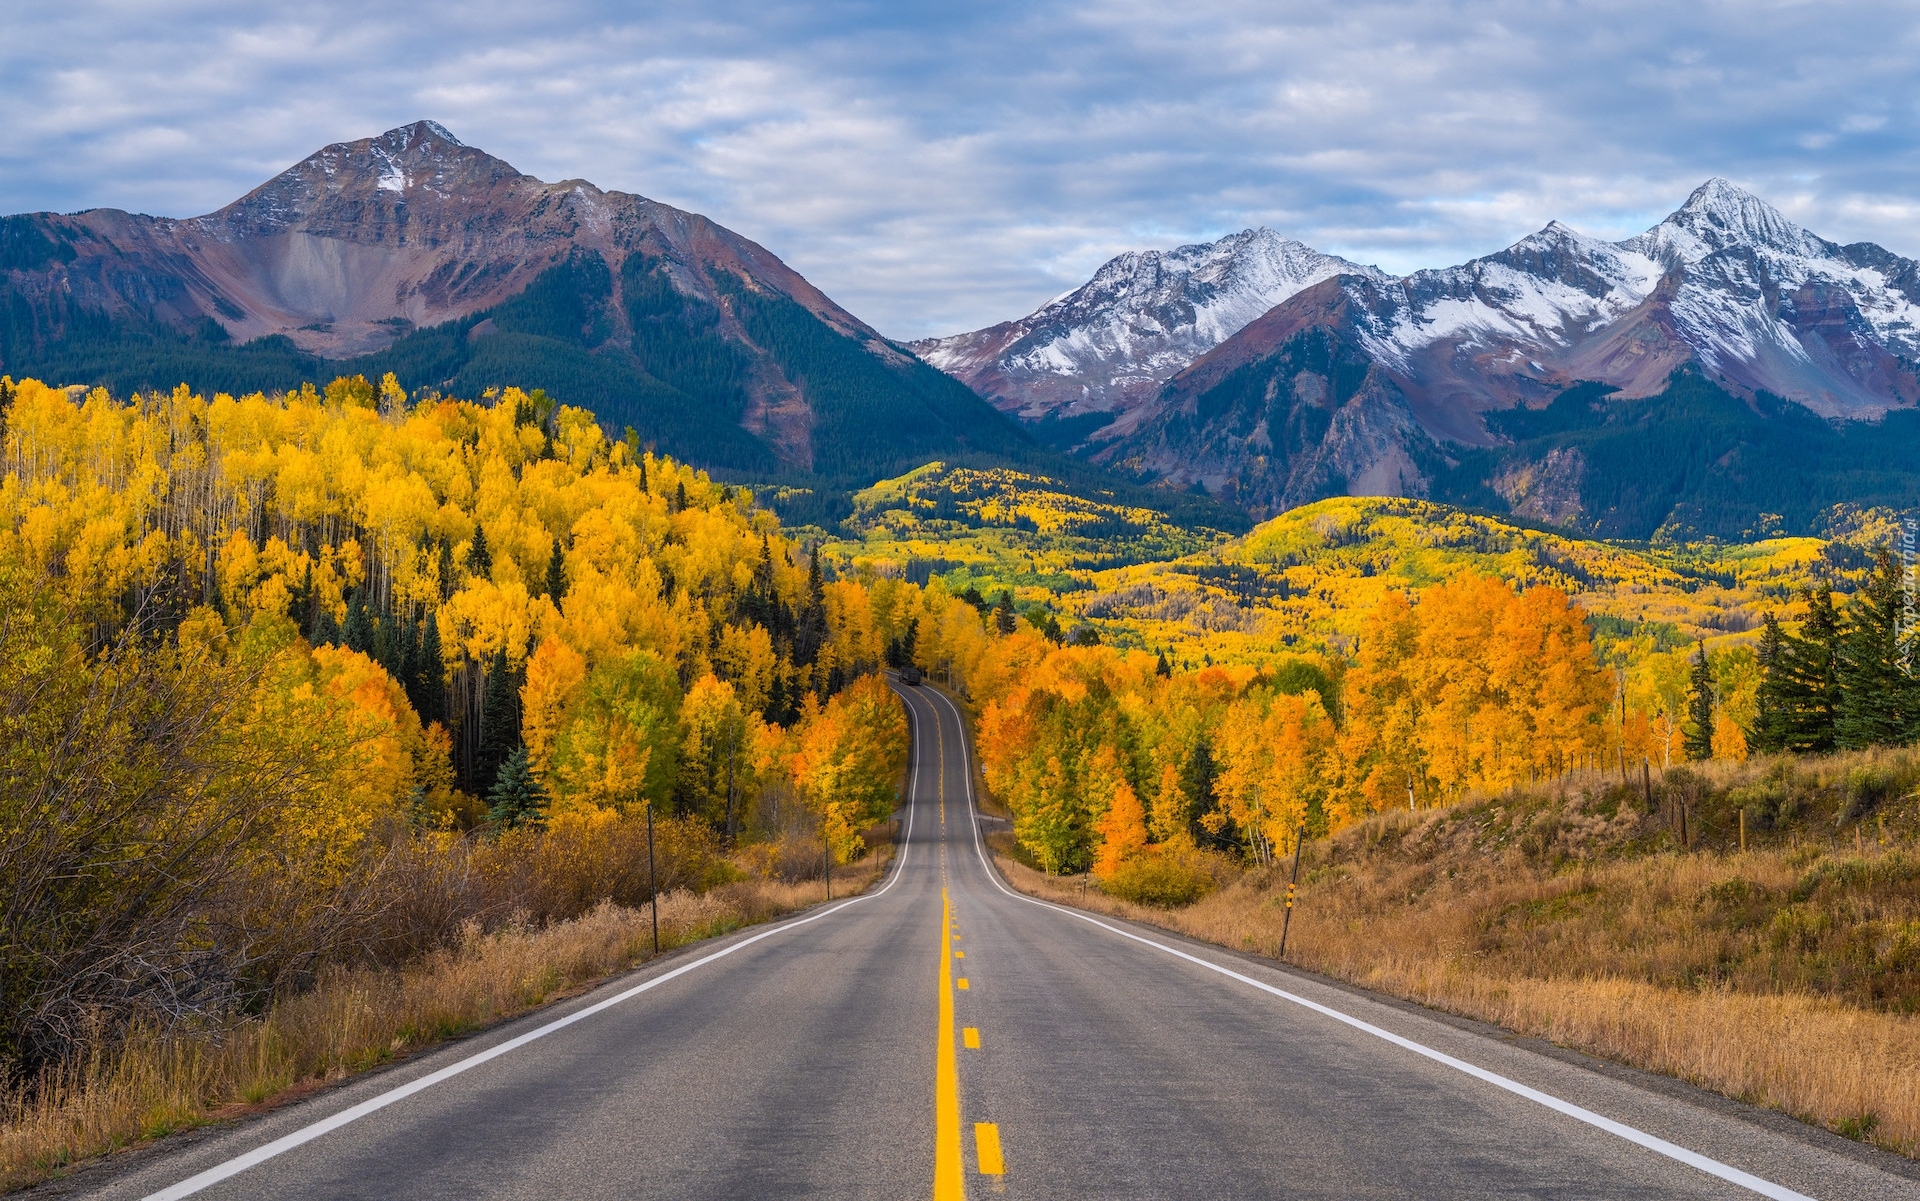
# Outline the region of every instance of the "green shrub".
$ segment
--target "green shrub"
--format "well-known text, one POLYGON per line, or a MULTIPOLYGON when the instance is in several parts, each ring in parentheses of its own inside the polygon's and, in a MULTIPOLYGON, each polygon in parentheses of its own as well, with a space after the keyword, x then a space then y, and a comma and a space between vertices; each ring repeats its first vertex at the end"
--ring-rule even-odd
POLYGON ((1126 862, 1100 882, 1103 891, 1120 899, 1140 904, 1169 908, 1191 904, 1213 890, 1217 884, 1214 875, 1202 852, 1189 850, 1169 850, 1155 849, 1126 862))

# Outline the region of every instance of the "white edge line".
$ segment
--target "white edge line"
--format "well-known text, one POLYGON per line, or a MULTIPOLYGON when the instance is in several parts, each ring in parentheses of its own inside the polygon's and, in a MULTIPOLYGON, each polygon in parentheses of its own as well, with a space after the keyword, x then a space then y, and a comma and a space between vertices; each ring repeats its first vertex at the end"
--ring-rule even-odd
MULTIPOLYGON (((909 790, 907 832, 889 880, 880 889, 839 903, 801 919, 780 924, 641 983, 618 994, 383 1093, 149 1195, 142 1201, 178 1201, 427 1089, 758 942, 828 917, 850 906, 880 896, 892 888, 902 876, 910 849, 916 804, 909 790)), ((919 756, 916 740, 914 754, 916 770, 919 756)))
POLYGON ((1776 1201, 1815 1201, 1802 1194, 1447 1054, 1317 1002, 1165 944, 1115 926, 1083 913, 1033 898, 1007 888, 987 859, 980 838, 964 721, 952 699, 936 691, 960 723, 969 808, 974 811, 974 844, 991 883, 1007 896, 1072 917, 1331 1018, 1346 1025, 1614 1135, 1656 1153, 1776 1201))

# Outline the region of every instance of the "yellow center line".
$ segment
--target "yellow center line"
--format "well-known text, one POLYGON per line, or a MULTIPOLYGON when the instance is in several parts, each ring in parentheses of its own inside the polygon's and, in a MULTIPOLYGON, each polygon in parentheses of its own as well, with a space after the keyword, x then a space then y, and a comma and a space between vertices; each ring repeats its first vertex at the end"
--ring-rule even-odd
POLYGON ((967 978, 961 976, 956 983, 959 991, 969 991, 969 982, 967 978))
POLYGON ((978 1029, 974 1027, 964 1027, 962 1033, 964 1046, 968 1049, 980 1049, 980 1038, 978 1029))
POLYGON ((983 1175, 1003 1175, 1005 1170, 997 1127, 994 1123, 981 1122, 974 1124, 978 1170, 983 1175))
POLYGON ((943 887, 943 953, 941 957, 936 1065, 934 1201, 964 1201, 965 1193, 961 1156, 959 1091, 954 1034, 954 1008, 950 930, 952 909, 947 891, 943 887))

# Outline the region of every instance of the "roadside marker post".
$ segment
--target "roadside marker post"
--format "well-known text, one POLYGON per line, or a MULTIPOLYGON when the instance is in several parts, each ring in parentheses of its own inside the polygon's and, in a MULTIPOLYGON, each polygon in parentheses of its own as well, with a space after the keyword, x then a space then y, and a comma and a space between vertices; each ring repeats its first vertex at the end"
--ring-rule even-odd
POLYGON ((654 837, 652 805, 649 799, 646 807, 649 873, 650 910, 651 914, 653 951, 655 957, 660 953, 659 936, 658 913, 657 875, 654 845, 654 837))
POLYGON ((1278 957, 1284 960, 1286 946, 1290 929, 1290 922, 1295 900, 1298 872, 1306 828, 1304 823, 1300 828, 1296 838, 1296 849, 1292 869, 1292 873, 1287 889, 1282 940, 1280 945, 1278 957))

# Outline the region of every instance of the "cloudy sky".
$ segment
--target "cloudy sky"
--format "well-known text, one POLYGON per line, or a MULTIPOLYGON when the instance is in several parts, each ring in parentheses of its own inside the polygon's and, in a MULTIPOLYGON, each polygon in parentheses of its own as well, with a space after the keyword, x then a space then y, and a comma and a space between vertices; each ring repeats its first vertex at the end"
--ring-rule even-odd
POLYGON ((0 212, 112 206, 181 217, 215 209, 325 143, 367 136, 422 116, 543 179, 580 177, 705 213, 773 249, 854 312, 896 338, 958 331, 1028 312, 1122 249, 1171 246, 1263 223, 1319 248, 1403 272, 1492 252, 1556 216, 1590 233, 1622 237, 1656 221, 1710 174, 1748 185, 1816 232, 1920 256, 1920 10, 1910 4, 1615 2, 1371 3, 1366 0, 899 3, 590 3, 70 0, 0 11, 0 212))

